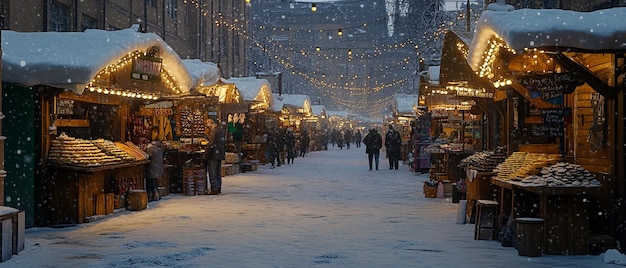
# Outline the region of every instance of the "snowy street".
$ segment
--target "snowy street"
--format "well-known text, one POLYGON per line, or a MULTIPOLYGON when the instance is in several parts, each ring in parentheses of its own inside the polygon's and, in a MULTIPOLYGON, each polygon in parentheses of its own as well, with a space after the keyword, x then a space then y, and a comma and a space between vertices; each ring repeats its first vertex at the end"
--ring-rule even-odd
POLYGON ((175 194, 163 197, 160 201, 150 202, 147 209, 142 211, 124 211, 95 222, 64 228, 31 228, 26 230, 26 248, 5 263, 0 263, 0 267, 353 267, 621 267, 604 263, 601 256, 556 256, 526 257, 518 256, 516 248, 502 246, 496 241, 474 240, 474 224, 456 224, 458 206, 449 199, 427 199, 422 192, 422 182, 428 179, 428 175, 412 172, 402 164, 398 170, 389 170, 387 160, 381 151, 380 170, 369 171, 364 147, 339 150, 329 145, 329 151, 312 152, 295 159, 295 164, 285 165, 270 170, 269 165, 261 165, 258 170, 224 177, 221 196, 186 196, 175 194))

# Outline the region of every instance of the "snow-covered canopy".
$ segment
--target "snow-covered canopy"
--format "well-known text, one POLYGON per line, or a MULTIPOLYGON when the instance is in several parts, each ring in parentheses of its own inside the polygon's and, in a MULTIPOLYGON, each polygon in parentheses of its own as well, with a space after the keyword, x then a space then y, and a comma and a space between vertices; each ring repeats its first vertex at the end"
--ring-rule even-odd
POLYGON ((429 66, 428 69, 427 73, 427 77, 429 81, 430 84, 437 85, 439 84, 440 68, 440 66, 429 66))
POLYGON ((285 105, 290 105, 296 108, 298 113, 299 113, 305 116, 309 116, 312 114, 311 103, 310 99, 308 95, 296 94, 283 94, 277 98, 282 101, 285 105))
POLYGON ((417 105, 418 98, 418 94, 395 94, 393 102, 393 112, 395 116, 414 116, 414 106, 417 105))
POLYGON ((311 105, 312 114, 315 116, 322 117, 326 117, 326 110, 324 105, 311 105))
POLYGON ((600 51, 622 50, 626 49, 626 20, 622 19, 626 16, 626 8, 619 7, 589 12, 580 12, 556 9, 524 9, 512 11, 496 11, 488 10, 483 12, 477 26, 476 33, 473 38, 467 60, 472 69, 476 71, 482 63, 483 55, 488 48, 489 40, 498 36, 511 48, 519 52, 525 48, 555 48, 600 51))
POLYGON ((267 79, 258 79, 255 77, 238 77, 228 79, 224 82, 230 83, 234 83, 242 96, 244 101, 249 102, 253 102, 258 103, 251 109, 267 109, 272 107, 272 94, 270 85, 267 79))
POLYGON ((203 62, 198 59, 184 59, 182 61, 192 79, 192 83, 193 87, 206 86, 211 86, 219 81, 219 69, 216 63, 208 62, 203 62))
POLYGON ((200 93, 209 96, 214 96, 218 97, 220 103, 240 103, 244 101, 239 91, 234 83, 228 83, 224 78, 219 78, 216 82, 210 85, 206 86, 198 86, 194 88, 200 93))
POLYGON ((347 111, 343 110, 327 110, 326 112, 329 117, 332 116, 337 116, 341 117, 346 118, 350 115, 349 114, 347 111))
POLYGON ((3 81, 29 86, 38 85, 48 85, 72 90, 80 95, 99 72, 108 66, 117 62, 125 56, 134 51, 141 51, 145 52, 152 47, 160 48, 163 65, 177 83, 181 92, 188 92, 192 85, 192 80, 179 56, 158 35, 151 33, 142 33, 133 28, 123 30, 109 31, 89 29, 84 32, 28 32, 2 31, 2 71, 3 81))

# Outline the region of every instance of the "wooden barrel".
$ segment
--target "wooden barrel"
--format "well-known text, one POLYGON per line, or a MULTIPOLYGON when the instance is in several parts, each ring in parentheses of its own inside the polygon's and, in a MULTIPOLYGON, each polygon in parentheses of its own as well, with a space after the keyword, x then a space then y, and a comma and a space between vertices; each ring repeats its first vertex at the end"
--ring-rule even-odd
POLYGON ((148 198, 146 190, 129 190, 127 193, 127 207, 126 205, 127 210, 135 211, 142 210, 147 208, 148 200, 148 198))
POLYGON ((516 218, 516 243, 518 251, 518 255, 523 256, 537 257, 542 255, 543 248, 542 244, 544 239, 544 220, 540 218, 516 218))

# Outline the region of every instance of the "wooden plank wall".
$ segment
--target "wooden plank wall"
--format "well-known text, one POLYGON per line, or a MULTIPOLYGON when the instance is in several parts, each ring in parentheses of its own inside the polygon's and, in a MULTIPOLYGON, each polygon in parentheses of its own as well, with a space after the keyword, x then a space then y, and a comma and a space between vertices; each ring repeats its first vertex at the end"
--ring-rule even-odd
POLYGON ((574 138, 575 154, 574 156, 576 163, 593 172, 605 174, 612 174, 613 170, 612 152, 613 148, 608 141, 608 136, 604 146, 598 150, 594 150, 588 141, 588 136, 593 123, 593 108, 591 102, 591 95, 596 92, 586 84, 577 88, 574 94, 575 108, 573 111, 573 121, 575 137, 574 138))

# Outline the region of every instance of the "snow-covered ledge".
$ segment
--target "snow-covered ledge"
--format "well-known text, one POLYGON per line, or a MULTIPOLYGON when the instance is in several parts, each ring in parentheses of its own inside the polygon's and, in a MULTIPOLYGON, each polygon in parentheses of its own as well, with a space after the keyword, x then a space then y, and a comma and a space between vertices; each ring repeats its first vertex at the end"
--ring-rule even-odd
POLYGON ((497 0, 497 2, 495 3, 491 3, 487 5, 487 10, 496 11, 512 11, 516 9, 511 5, 506 4, 505 1, 506 0, 497 0))

